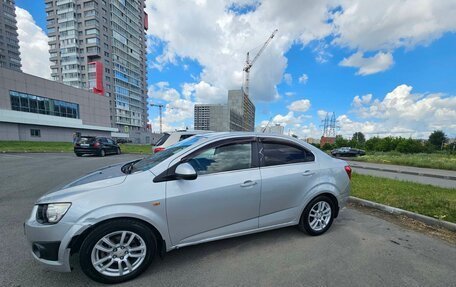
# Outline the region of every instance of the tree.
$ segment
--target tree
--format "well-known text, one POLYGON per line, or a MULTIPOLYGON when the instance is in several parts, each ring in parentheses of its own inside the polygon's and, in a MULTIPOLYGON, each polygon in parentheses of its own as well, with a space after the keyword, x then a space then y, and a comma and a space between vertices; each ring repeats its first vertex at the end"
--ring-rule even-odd
POLYGON ((333 149, 334 147, 333 145, 329 143, 325 143, 322 147, 321 149, 327 151, 333 149))
POLYGON ((363 145, 364 144, 366 140, 364 134, 361 132, 355 132, 352 137, 352 141, 353 141, 361 145, 363 145))
POLYGON ((337 134, 335 141, 335 146, 338 148, 343 147, 347 147, 349 145, 349 141, 343 138, 342 136, 338 135, 337 134))
POLYGON ((434 130, 430 135, 428 140, 436 149, 441 150, 444 144, 445 143, 449 140, 448 139, 444 132, 440 130, 434 130))

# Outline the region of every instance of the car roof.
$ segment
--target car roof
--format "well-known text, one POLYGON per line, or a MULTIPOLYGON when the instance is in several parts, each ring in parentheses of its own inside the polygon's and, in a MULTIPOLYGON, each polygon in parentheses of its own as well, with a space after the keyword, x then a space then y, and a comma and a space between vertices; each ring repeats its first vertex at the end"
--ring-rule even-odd
POLYGON ((188 131, 181 131, 169 132, 165 132, 165 134, 179 134, 183 135, 192 134, 190 135, 197 134, 202 134, 211 133, 211 131, 203 130, 192 130, 188 131))
POLYGON ((256 132, 213 132, 203 135, 209 139, 225 138, 234 137, 238 137, 245 136, 250 137, 248 136, 255 137, 262 137, 281 138, 287 140, 297 140, 299 139, 289 136, 285 135, 275 134, 256 132))

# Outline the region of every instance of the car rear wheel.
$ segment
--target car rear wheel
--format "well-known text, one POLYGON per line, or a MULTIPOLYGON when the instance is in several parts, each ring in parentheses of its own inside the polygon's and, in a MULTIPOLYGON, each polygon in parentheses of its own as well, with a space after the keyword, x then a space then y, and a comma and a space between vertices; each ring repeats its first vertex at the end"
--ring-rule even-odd
POLYGON ((332 199, 325 195, 321 195, 312 200, 306 207, 303 212, 298 226, 301 231, 304 231, 310 235, 315 236, 320 235, 324 233, 329 229, 332 224, 336 210, 335 209, 335 205, 332 199))
POLYGON ((77 158, 78 157, 81 157, 83 155, 79 153, 76 153, 77 158))
POLYGON ((105 150, 103 149, 101 149, 99 155, 102 157, 104 157, 106 154, 105 150))
POLYGON ((110 284, 124 282, 133 279, 145 271, 152 261, 155 255, 157 248, 157 242, 154 233, 146 226, 142 223, 134 220, 124 219, 120 219, 111 221, 101 225, 92 231, 85 239, 82 244, 80 249, 79 260, 81 268, 86 275, 97 282, 110 284))
POLYGON ((118 155, 122 154, 121 153, 121 152, 120 148, 117 148, 116 153, 118 155))

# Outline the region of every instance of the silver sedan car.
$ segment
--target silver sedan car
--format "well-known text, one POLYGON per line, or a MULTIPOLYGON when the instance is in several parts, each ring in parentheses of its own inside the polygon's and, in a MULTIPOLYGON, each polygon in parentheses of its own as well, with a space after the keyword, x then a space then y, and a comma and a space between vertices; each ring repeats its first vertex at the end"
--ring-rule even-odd
POLYGON ((106 283, 118 283, 134 278, 144 271, 156 256, 180 247, 294 225, 311 235, 321 235, 328 230, 349 196, 351 169, 344 161, 333 158, 311 145, 290 137, 253 133, 211 133, 194 136, 178 143, 155 155, 131 162, 100 169, 43 196, 36 203, 30 217, 25 224, 25 232, 35 259, 52 270, 70 272, 70 255, 78 254, 80 266, 85 274, 96 281, 106 283))

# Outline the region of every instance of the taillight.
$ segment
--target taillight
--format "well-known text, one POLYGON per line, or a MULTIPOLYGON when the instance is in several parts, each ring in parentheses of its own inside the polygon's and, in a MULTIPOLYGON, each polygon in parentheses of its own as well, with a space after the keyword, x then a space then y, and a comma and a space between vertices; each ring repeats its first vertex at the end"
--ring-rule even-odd
POLYGON ((348 165, 344 167, 347 174, 350 180, 351 180, 352 170, 350 166, 348 165))
POLYGON ((155 153, 165 150, 165 148, 163 147, 158 147, 154 149, 153 152, 155 153))
POLYGON ((100 143, 98 142, 96 142, 92 145, 95 147, 99 147, 100 145, 100 143))

